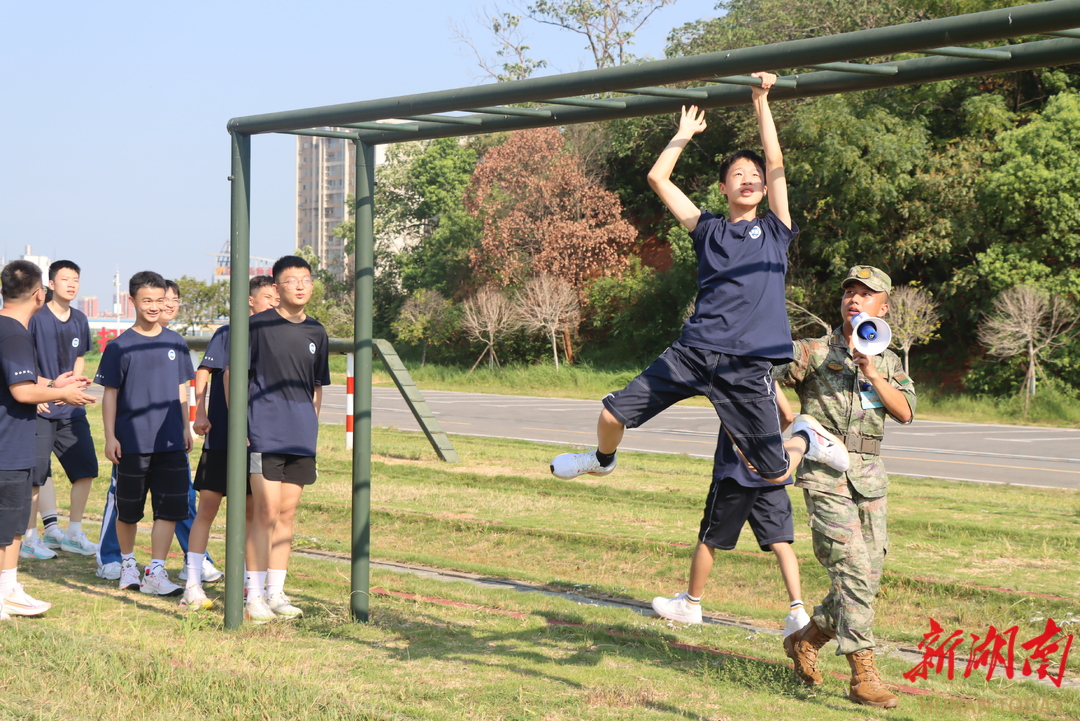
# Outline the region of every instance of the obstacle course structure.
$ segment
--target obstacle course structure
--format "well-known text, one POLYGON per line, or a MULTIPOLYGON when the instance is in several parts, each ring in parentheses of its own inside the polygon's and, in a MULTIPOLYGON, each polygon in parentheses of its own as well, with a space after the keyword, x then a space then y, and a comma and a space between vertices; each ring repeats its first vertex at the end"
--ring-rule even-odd
MULTIPOLYGON (((373 289, 374 149, 375 145, 675 113, 686 103, 708 109, 748 104, 751 93, 748 87, 761 82, 747 74, 765 70, 783 74, 770 94, 772 100, 801 98, 1080 63, 1080 0, 1054 0, 1030 5, 822 37, 495 84, 234 118, 227 125, 232 141, 232 174, 231 269, 248 269, 250 253, 250 164, 252 135, 274 133, 345 138, 357 144, 355 316, 353 342, 356 364, 354 414, 351 613, 357 620, 367 620, 370 537, 372 319, 373 289), (910 59, 870 64, 855 60, 917 54, 910 59), (1019 38, 1046 38, 988 48, 971 46, 1019 38)), ((225 625, 235 629, 242 622, 244 504, 228 504, 225 625)), ((229 496, 243 498, 246 475, 246 373, 230 375, 229 496)), ((247 323, 232 323, 230 364, 244 368, 249 339, 247 323)), ((246 275, 231 279, 231 319, 248 317, 246 275)))

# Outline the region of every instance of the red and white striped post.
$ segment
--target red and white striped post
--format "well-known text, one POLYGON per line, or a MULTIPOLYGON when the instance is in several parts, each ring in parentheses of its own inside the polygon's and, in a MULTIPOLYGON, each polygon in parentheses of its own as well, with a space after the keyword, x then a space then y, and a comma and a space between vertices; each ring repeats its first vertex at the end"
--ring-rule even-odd
POLYGON ((354 428, 354 408, 353 404, 354 384, 354 353, 347 353, 346 403, 346 450, 350 450, 353 448, 354 428))
POLYGON ((191 379, 189 382, 189 391, 188 395, 189 409, 189 429, 194 437, 194 426, 196 418, 196 402, 195 379, 191 379))

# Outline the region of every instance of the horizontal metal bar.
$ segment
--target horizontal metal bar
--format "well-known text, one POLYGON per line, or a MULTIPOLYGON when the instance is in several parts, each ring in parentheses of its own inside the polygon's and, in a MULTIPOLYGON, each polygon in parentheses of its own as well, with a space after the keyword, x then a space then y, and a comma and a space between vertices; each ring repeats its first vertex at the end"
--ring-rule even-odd
POLYGON ((1008 50, 994 49, 984 49, 957 47, 944 47, 931 50, 926 50, 922 51, 924 54, 951 57, 956 57, 996 61, 1001 60, 1008 60, 1012 57, 1008 50))
POLYGON ((1076 38, 1080 38, 1080 29, 1068 29, 1059 31, 1043 33, 1043 34, 1057 37, 1076 38))
POLYGON ((895 66, 891 65, 877 65, 842 62, 833 62, 831 63, 818 64, 807 66, 814 69, 832 71, 862 74, 873 75, 895 75, 897 71, 895 66))
POLYGON ((410 123, 394 123, 372 122, 359 122, 355 123, 344 123, 338 127, 346 127, 355 128, 363 130, 377 130, 375 131, 388 130, 394 132, 416 132, 420 129, 418 125, 410 123))
POLYGON ((329 137, 327 138, 340 138, 352 140, 356 140, 358 134, 338 131, 318 130, 283 130, 281 131, 274 131, 280 134, 288 134, 300 136, 329 137))
POLYGON ((401 118, 399 119, 422 122, 445 123, 452 124, 478 126, 484 122, 482 118, 458 116, 434 115, 418 115, 401 118))
POLYGON ((465 112, 481 113, 485 114, 535 118, 551 118, 552 114, 550 110, 518 108, 502 106, 497 107, 491 107, 466 109, 465 112))
POLYGON ((578 107, 599 108, 618 110, 623 110, 626 106, 622 100, 568 97, 545 99, 545 103, 578 107))
POLYGON ((315 127, 339 127, 346 124, 410 115, 449 112, 469 107, 534 103, 555 97, 584 96, 623 91, 627 88, 665 86, 706 78, 748 74, 755 71, 807 67, 825 63, 916 52, 922 50, 1039 34, 1080 27, 1080 0, 1055 0, 915 23, 791 41, 774 44, 557 75, 418 94, 233 118, 227 124, 228 131, 249 134, 315 127))
MULTIPOLYGON (((761 85, 761 79, 755 77, 743 75, 733 76, 713 78, 710 82, 757 87, 761 85)), ((781 88, 793 88, 797 87, 797 76, 783 76, 777 78, 774 87, 781 88)))
POLYGON ((640 88, 631 88, 620 91, 626 93, 640 95, 662 97, 668 97, 688 99, 707 99, 708 95, 699 90, 685 89, 678 89, 655 87, 644 87, 640 88))
MULTIPOLYGON (((1062 38, 1010 46, 1013 60, 990 63, 981 60, 932 56, 914 58, 894 63, 898 70, 896 75, 886 76, 820 71, 799 75, 797 89, 775 88, 770 92, 770 101, 776 101, 915 84, 972 76, 984 76, 1030 69, 1080 63, 1080 40, 1062 38)), ((677 99, 638 96, 624 98, 627 106, 622 112, 599 109, 569 108, 551 119, 494 118, 484 124, 482 133, 501 132, 670 113, 675 114, 685 102, 677 99)), ((709 94, 709 99, 696 102, 699 107, 709 109, 749 105, 752 96, 748 89, 730 84, 698 88, 709 94)), ((406 139, 399 135, 361 131, 361 140, 373 144, 396 143, 406 139)), ((449 137, 464 134, 461 130, 433 127, 421 131, 417 139, 449 137)))

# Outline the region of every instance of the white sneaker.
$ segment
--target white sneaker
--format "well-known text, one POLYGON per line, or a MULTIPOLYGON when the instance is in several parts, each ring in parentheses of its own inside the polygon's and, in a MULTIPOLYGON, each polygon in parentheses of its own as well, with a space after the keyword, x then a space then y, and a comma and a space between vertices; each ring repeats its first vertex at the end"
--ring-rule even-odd
POLYGON ((51 603, 40 601, 26 594, 21 584, 16 584, 14 591, 3 599, 2 603, 4 612, 8 615, 31 616, 39 615, 51 608, 51 603))
POLYGON ((847 471, 850 467, 850 459, 846 446, 839 438, 825 430, 819 422, 810 415, 801 414, 796 417, 792 429, 793 434, 800 431, 806 432, 810 439, 809 447, 804 457, 819 462, 839 471, 847 471))
POLYGON ((96 576, 108 580, 118 580, 121 576, 121 564, 118 562, 112 562, 97 566, 96 576))
POLYGON ((65 534, 59 545, 61 550, 72 553, 89 556, 97 554, 98 546, 87 538, 84 532, 80 531, 74 535, 65 534))
POLYGON ((58 557, 56 552, 48 548, 39 537, 36 536, 32 539, 23 541, 20 548, 19 557, 24 559, 45 560, 58 557))
POLYGON ((267 605, 275 615, 286 618, 296 618, 303 615, 303 610, 290 603, 290 599, 282 592, 278 592, 269 596, 266 600, 267 605))
POLYGON ((263 595, 259 594, 254 594, 247 597, 244 607, 245 615, 245 619, 256 624, 263 624, 277 619, 277 615, 269 608, 263 595))
POLYGON ((179 604, 180 610, 209 610, 213 608, 213 601, 206 596, 203 590, 200 586, 192 586, 185 589, 179 604))
POLYGON ((10 615, 6 611, 4 606, 3 599, 0 599, 0 621, 6 621, 11 619, 10 615))
POLYGON ((617 458, 613 458, 609 466, 601 466, 594 451, 584 453, 570 453, 562 454, 553 459, 550 465, 551 473, 561 479, 572 479, 585 474, 589 474, 597 476, 606 476, 614 470, 617 464, 617 458))
POLYGON ((140 586, 140 591, 145 594, 149 594, 161 596, 175 596, 183 593, 183 588, 171 581, 164 566, 157 566, 152 568, 147 566, 142 576, 140 586))
MULTIPOLYGON (((224 577, 224 573, 220 570, 204 556, 202 567, 201 579, 203 583, 211 583, 219 581, 224 577)), ((185 581, 188 579, 187 568, 186 563, 178 575, 178 580, 185 581)))
POLYGON ((45 546, 55 550, 60 549, 62 542, 66 536, 60 528, 58 524, 52 524, 44 529, 41 534, 41 538, 45 546))
POLYGON ((126 559, 120 565, 119 590, 138 590, 141 584, 140 573, 139 569, 134 559, 126 559))
POLYGON ((800 606, 791 610, 785 620, 785 629, 783 633, 784 638, 800 630, 810 623, 811 619, 802 606, 800 606))
POLYGON ((700 604, 694 604, 686 600, 687 592, 682 592, 671 598, 663 597, 657 597, 653 599, 652 606, 655 612, 663 618, 673 621, 691 624, 702 624, 702 613, 700 604))

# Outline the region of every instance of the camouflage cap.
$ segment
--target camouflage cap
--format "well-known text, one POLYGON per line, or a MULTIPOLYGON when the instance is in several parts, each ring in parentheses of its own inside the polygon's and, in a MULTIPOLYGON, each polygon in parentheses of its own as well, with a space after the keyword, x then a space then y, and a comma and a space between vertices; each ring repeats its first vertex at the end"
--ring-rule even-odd
POLYGON ((859 265, 851 268, 841 284, 841 288, 845 288, 852 282, 858 281, 875 291, 891 292, 892 288, 892 283, 889 275, 876 267, 863 265, 859 265))

